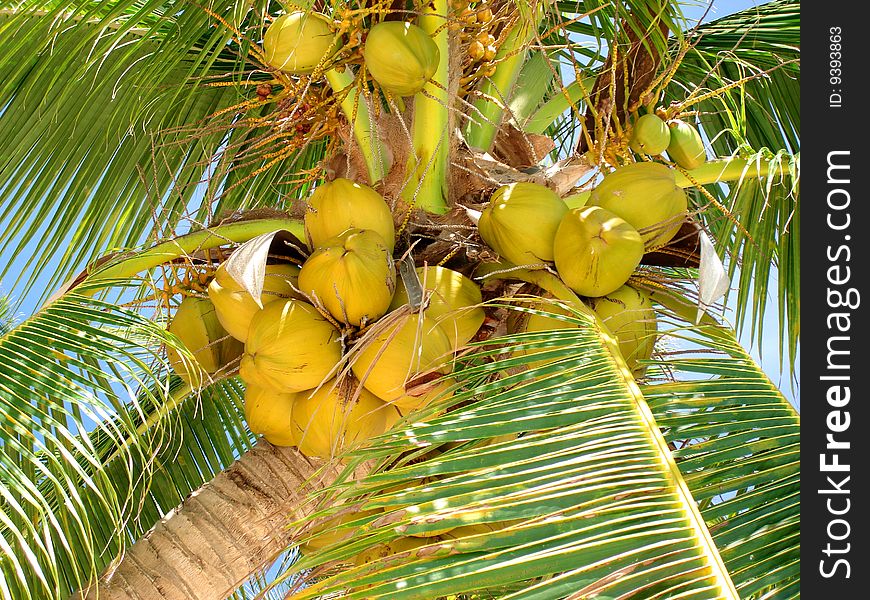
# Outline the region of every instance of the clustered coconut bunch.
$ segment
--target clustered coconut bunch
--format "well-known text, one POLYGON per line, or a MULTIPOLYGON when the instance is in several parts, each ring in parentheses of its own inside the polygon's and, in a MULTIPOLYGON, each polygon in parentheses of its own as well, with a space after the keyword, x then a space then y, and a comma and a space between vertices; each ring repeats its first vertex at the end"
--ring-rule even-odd
MULTIPOLYGON (((250 429, 276 445, 294 446, 311 457, 332 457, 352 445, 384 432, 399 418, 451 393, 453 358, 475 335, 485 320, 480 287, 465 274, 440 266, 419 266, 414 283, 399 278, 395 262, 396 232, 394 217, 385 198, 373 188, 341 177, 319 185, 308 199, 304 219, 306 257, 297 264, 281 262, 266 265, 261 295, 256 298, 221 264, 208 285, 208 298, 188 296, 181 304, 169 328, 193 353, 193 363, 170 351, 170 362, 181 377, 196 386, 236 365, 246 385, 245 412, 250 429)), ((504 260, 524 268, 550 268, 596 313, 615 336, 627 364, 638 375, 651 352, 657 327, 649 293, 629 283, 644 254, 671 242, 687 215, 687 198, 669 165, 649 160, 622 165, 605 175, 583 206, 569 206, 557 193, 541 183, 519 182, 497 188, 478 218, 479 237, 504 260)), ((437 44, 422 28, 403 20, 375 22, 366 32, 363 53, 367 72, 383 92, 396 97, 417 95, 435 74, 442 59, 437 44)), ((342 49, 336 21, 316 12, 294 11, 275 18, 263 39, 263 57, 270 67, 296 76, 326 69, 342 49)), ((705 160, 703 141, 694 126, 679 120, 664 121, 658 114, 646 113, 632 122, 630 148, 639 155, 668 158, 684 169, 696 168, 705 160)), ((482 64, 494 57, 493 14, 484 1, 470 6, 459 0, 454 3, 472 62, 482 64)), ((562 320, 531 313, 515 331, 548 331, 571 326, 562 320)))
MULTIPOLYGON (((622 354, 635 374, 643 373, 642 361, 651 355, 656 330, 655 317, 649 293, 628 283, 645 253, 668 244, 678 232, 687 215, 688 203, 686 194, 676 183, 675 171, 664 164, 656 162, 635 162, 617 168, 605 175, 592 191, 584 205, 571 208, 553 191, 544 185, 528 182, 514 183, 497 189, 479 217, 478 230, 481 238, 503 258, 515 265, 533 268, 553 267, 563 282, 592 308, 616 337, 622 354)), ((572 327, 569 321, 534 314, 525 316, 513 330, 536 332, 572 327)), ((654 129, 648 119, 635 128, 635 135, 654 129)), ((635 144, 651 147, 650 136, 635 144)), ((664 151, 661 140, 656 140, 655 151, 664 151)), ((673 130, 664 125, 663 133, 670 135, 673 130)), ((644 115, 660 120, 656 115, 644 115)))
MULTIPOLYGON (((245 412, 249 428, 278 446, 296 446, 307 456, 329 458, 354 444, 384 432, 402 415, 425 406, 435 398, 449 393, 453 355, 471 340, 485 320, 481 292, 477 284, 464 274, 441 266, 422 266, 415 270, 424 295, 419 307, 411 308, 408 294, 394 264, 395 232, 392 214, 384 198, 370 187, 341 178, 319 185, 307 201, 304 225, 308 253, 301 265, 267 264, 261 297, 256 299, 230 275, 225 262, 218 267, 208 287, 208 298, 187 298, 182 304, 169 327, 194 353, 200 369, 211 376, 235 359, 246 385, 245 412), (197 328, 198 336, 188 335, 185 330, 197 328)), ((172 364, 184 367, 177 358, 172 364)))

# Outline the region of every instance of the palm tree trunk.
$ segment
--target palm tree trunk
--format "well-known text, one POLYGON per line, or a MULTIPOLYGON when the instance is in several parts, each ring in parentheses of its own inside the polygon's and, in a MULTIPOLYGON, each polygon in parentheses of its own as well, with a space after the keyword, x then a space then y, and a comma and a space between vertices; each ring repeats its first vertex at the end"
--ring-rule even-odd
POLYGON ((337 474, 335 467, 318 472, 323 463, 313 461, 292 448, 280 448, 261 439, 254 447, 212 480, 193 493, 136 542, 88 588, 73 595, 74 600, 223 600, 253 573, 285 549, 291 542, 287 524, 311 512, 310 494, 332 482, 337 474))

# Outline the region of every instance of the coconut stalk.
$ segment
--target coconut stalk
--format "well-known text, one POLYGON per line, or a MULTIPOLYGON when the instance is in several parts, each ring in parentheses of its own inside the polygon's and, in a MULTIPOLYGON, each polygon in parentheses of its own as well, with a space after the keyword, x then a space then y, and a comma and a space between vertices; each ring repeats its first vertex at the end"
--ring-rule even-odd
POLYGON ((366 165, 370 184, 374 185, 386 176, 390 169, 391 158, 377 133, 377 127, 372 118, 366 97, 357 87, 354 77, 349 68, 346 67, 340 71, 334 68, 327 70, 324 75, 335 94, 344 94, 340 104, 340 108, 352 127, 354 138, 366 165))
POLYGON ((449 136, 448 127, 449 111, 448 94, 450 51, 447 26, 448 0, 434 0, 424 7, 418 19, 418 25, 433 38, 439 50, 440 58, 437 70, 423 90, 415 95, 412 131, 413 152, 409 158, 406 169, 406 181, 402 195, 407 202, 435 214, 445 214, 448 209, 447 169, 449 162, 449 136))
POLYGON ((302 241, 304 237, 304 227, 301 220, 289 219, 266 219, 242 221, 211 227, 186 234, 171 240, 159 243, 146 250, 131 257, 115 261, 104 261, 98 266, 89 268, 68 282, 47 301, 48 305, 77 286, 84 286, 83 293, 92 294, 102 289, 133 278, 139 273, 194 253, 215 248, 230 243, 243 243, 260 235, 286 229, 302 241))
MULTIPOLYGON (((760 161, 756 159, 734 158, 709 161, 699 167, 682 173, 678 169, 675 173, 677 186, 684 189, 692 188, 696 185, 705 185, 738 181, 744 179, 759 179, 772 176, 782 177, 789 171, 789 165, 780 161, 772 165, 770 161, 760 161)), ((563 199, 570 209, 581 207, 585 205, 591 193, 591 189, 567 197, 563 199)))
POLYGON ((465 135, 466 141, 471 148, 484 152, 491 150, 505 114, 510 98, 528 53, 528 48, 535 36, 544 14, 542 6, 539 1, 533 7, 520 3, 516 4, 520 17, 508 33, 498 50, 495 59, 496 66, 495 73, 483 81, 480 90, 481 98, 474 103, 474 113, 470 116, 465 135))

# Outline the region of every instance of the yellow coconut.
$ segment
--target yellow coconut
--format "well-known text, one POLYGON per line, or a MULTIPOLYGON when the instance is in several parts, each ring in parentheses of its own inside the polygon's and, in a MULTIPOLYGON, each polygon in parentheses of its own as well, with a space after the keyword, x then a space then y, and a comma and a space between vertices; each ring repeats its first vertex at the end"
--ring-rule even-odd
POLYGON ((386 21, 374 25, 367 34, 364 50, 365 66, 382 88, 397 96, 411 96, 421 91, 437 70, 440 58, 440 54, 437 44, 422 28, 407 22, 399 21, 386 21))
POLYGON ((246 421, 250 430, 256 434, 262 434, 267 441, 277 446, 296 446, 296 441, 294 437, 291 417, 293 402, 296 394, 275 392, 270 389, 253 384, 247 384, 244 399, 244 408, 246 421))
POLYGON ((312 306, 302 301, 293 299, 270 303, 253 317, 240 366, 240 374, 246 383, 263 386, 279 392, 292 393, 314 388, 327 378, 342 358, 342 350, 338 330, 312 306))
POLYGON ((296 11, 277 17, 268 28, 264 36, 263 45, 266 63, 273 68, 293 74, 304 74, 312 72, 318 65, 324 63, 338 48, 338 39, 333 30, 329 18, 316 12, 296 11))
POLYGON ((645 369, 645 365, 640 365, 639 361, 647 359, 651 356, 657 332, 656 315, 653 309, 650 294, 646 291, 625 285, 608 295, 590 300, 590 305, 617 340, 620 351, 629 367, 637 377, 642 375, 645 369))
POLYGON ((410 314, 373 332, 372 336, 361 339, 362 346, 351 365, 352 371, 367 389, 386 402, 394 402, 407 394, 406 385, 423 375, 448 374, 451 370, 452 347, 449 338, 433 319, 417 314, 410 314))
POLYGON ((325 242, 304 262, 299 275, 300 290, 326 309, 335 319, 356 326, 361 326, 372 322, 386 313, 392 300, 396 284, 393 260, 382 237, 372 230, 351 229, 325 242))
MULTIPOLYGON (((246 340, 252 317, 262 309, 250 294, 226 272, 225 264, 221 264, 218 268, 208 288, 209 297, 214 304, 218 319, 231 336, 243 342, 246 340)), ((265 274, 260 303, 264 306, 279 299, 302 298, 294 289, 298 284, 299 267, 289 264, 274 264, 265 266, 265 274)))
POLYGON ((674 171, 663 164, 650 162, 638 162, 617 168, 606 176, 591 192, 587 206, 599 206, 613 212, 633 226, 641 235, 647 247, 657 247, 665 244, 672 239, 685 219, 688 203, 686 192, 677 186, 674 171))
POLYGON ((169 332, 173 333, 193 355, 195 363, 182 357, 176 350, 167 345, 167 357, 171 366, 180 377, 192 385, 196 386, 209 381, 210 377, 238 359, 242 352, 243 347, 241 343, 230 337, 219 321, 213 304, 209 299, 187 296, 181 302, 167 328, 169 332))
POLYGON ((499 531, 509 526, 521 522, 518 520, 510 521, 490 522, 459 526, 442 535, 443 539, 454 540, 475 536, 485 536, 499 531))
POLYGON ((587 206, 567 212, 557 232, 554 243, 555 264, 562 281, 577 293, 586 296, 603 296, 617 289, 625 283, 638 265, 644 253, 643 241, 637 230, 624 220, 610 211, 597 206, 587 206))
POLYGON ((358 382, 348 379, 338 383, 334 379, 327 382, 314 392, 298 394, 293 404, 292 417, 295 438, 300 452, 309 457, 331 458, 354 445, 381 434, 386 430, 387 405, 365 389, 358 389, 358 382))
POLYGON ((378 560, 382 560, 394 555, 398 555, 393 560, 404 563, 407 559, 416 550, 435 541, 427 538, 409 537, 403 537, 386 544, 380 544, 363 551, 354 558, 354 564, 358 566, 378 560))
MULTIPOLYGON (((454 349, 460 348, 473 338, 485 320, 485 312, 481 305, 482 297, 479 285, 461 273, 441 266, 417 267, 417 274, 424 289, 431 292, 425 312, 438 323, 450 339, 454 349)), ((390 307, 390 311, 408 303, 408 294, 400 278, 390 307)))
POLYGON ((478 229, 481 238, 502 257, 517 265, 537 264, 553 260, 553 241, 559 225, 568 208, 562 199, 554 192, 545 186, 527 182, 518 182, 497 189, 479 218, 478 229))
POLYGON ((326 519, 316 526, 309 537, 301 546, 302 553, 310 553, 338 543, 351 537, 358 528, 352 526, 342 527, 382 512, 382 509, 371 509, 363 511, 351 511, 343 512, 334 517, 326 519))
POLYGON ((374 231, 381 235, 388 249, 392 253, 395 243, 395 232, 393 218, 385 199, 371 187, 357 183, 345 178, 338 178, 318 186, 308 200, 304 220, 305 231, 311 248, 315 249, 331 238, 338 236, 349 229, 366 229, 374 231))

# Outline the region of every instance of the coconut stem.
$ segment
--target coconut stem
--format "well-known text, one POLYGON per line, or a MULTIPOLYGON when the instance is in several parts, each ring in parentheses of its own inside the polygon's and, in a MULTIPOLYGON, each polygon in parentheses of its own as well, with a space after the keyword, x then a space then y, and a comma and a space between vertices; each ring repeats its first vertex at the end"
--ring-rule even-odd
POLYGON ((242 243, 260 235, 285 229, 300 239, 304 239, 304 225, 299 219, 262 219, 258 220, 243 221, 212 227, 187 234, 166 242, 160 243, 133 256, 116 262, 112 261, 88 274, 80 281, 54 295, 49 304, 72 289, 80 286, 84 287, 81 293, 92 294, 123 281, 131 279, 141 272, 151 269, 168 262, 197 252, 214 248, 231 243, 242 243))
POLYGON ((406 170, 406 182, 403 192, 403 199, 433 214, 445 214, 448 209, 447 173, 449 145, 448 119, 449 113, 448 94, 450 51, 446 21, 448 0, 433 0, 418 18, 418 25, 432 37, 438 47, 440 58, 437 70, 422 92, 415 95, 412 131, 413 153, 409 158, 406 170))
MULTIPOLYGON (((753 159, 730 158, 726 159, 709 161, 700 167, 687 171, 688 176, 679 171, 675 172, 677 185, 683 189, 694 187, 695 183, 699 185, 738 181, 744 179, 759 179, 771 176, 781 177, 785 175, 788 169, 788 164, 778 161, 760 161, 753 159)), ((591 191, 584 191, 564 199, 570 209, 584 206, 587 201, 591 191)))
POLYGON ((495 58, 497 66, 493 75, 483 81, 480 90, 482 97, 474 103, 475 111, 468 124, 465 137, 469 146, 480 151, 487 152, 491 150, 501 123, 512 92, 528 52, 528 45, 533 40, 544 14, 541 2, 536 2, 533 8, 519 3, 517 7, 520 13, 519 20, 512 28, 499 48, 495 58))
POLYGON ((344 94, 340 106, 344 115, 353 126, 354 137, 366 164, 370 183, 374 184, 385 177, 390 167, 390 160, 385 148, 377 134, 377 128, 371 117, 367 100, 364 94, 358 90, 354 77, 349 68, 345 67, 343 71, 332 69, 327 70, 324 75, 335 94, 344 94))

